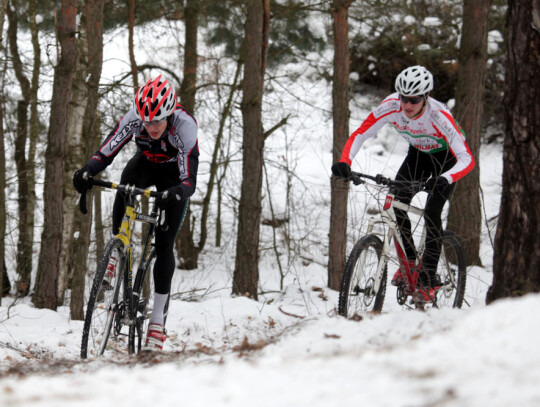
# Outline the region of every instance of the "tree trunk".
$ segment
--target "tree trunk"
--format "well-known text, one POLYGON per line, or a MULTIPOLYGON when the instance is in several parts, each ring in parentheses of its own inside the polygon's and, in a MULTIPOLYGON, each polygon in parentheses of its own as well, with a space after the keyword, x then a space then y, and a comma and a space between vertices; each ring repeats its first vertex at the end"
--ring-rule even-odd
MULTIPOLYGON (((87 102, 83 121, 82 138, 84 143, 83 156, 88 158, 95 150, 95 141, 100 135, 97 113, 99 98, 99 83, 102 69, 103 41, 103 12, 104 0, 87 0, 85 4, 87 48, 88 52, 87 81, 87 102)), ((79 232, 78 239, 73 239, 72 255, 74 262, 73 274, 71 288, 71 300, 70 304, 71 318, 75 320, 82 320, 84 316, 83 312, 85 279, 87 270, 88 250, 90 243, 90 238, 92 215, 92 199, 88 199, 89 207, 89 215, 85 216, 76 209, 75 224, 79 232)))
POLYGON ((19 280, 17 284, 17 294, 20 296, 26 296, 30 290, 31 267, 31 259, 25 256, 29 244, 28 239, 27 205, 28 195, 27 162, 26 157, 26 141, 28 137, 27 127, 28 129, 28 109, 29 103, 25 100, 19 100, 17 104, 17 133, 15 141, 15 160, 17 172, 18 184, 18 218, 18 227, 19 237, 17 247, 17 271, 19 276, 19 280))
MULTIPOLYGON (((198 21, 200 9, 200 0, 187 0, 186 4, 183 11, 185 24, 185 46, 184 67, 183 71, 184 75, 179 94, 182 105, 189 111, 195 113, 196 78, 198 59, 197 49, 198 47, 197 35, 198 31, 198 21)), ((194 224, 191 223, 192 216, 190 207, 188 205, 184 224, 179 233, 176 243, 179 256, 181 260, 179 266, 183 269, 195 269, 198 265, 198 257, 202 248, 195 246, 194 239, 194 224)))
POLYGON ((29 226, 27 217, 28 209, 28 172, 26 154, 26 144, 28 137, 28 108, 31 97, 31 88, 30 83, 24 74, 24 68, 19 53, 17 41, 18 17, 8 4, 6 12, 9 21, 8 34, 9 46, 12 57, 14 72, 21 88, 22 98, 17 104, 17 132, 15 140, 15 159, 18 183, 18 230, 19 234, 17 246, 17 272, 19 276, 19 280, 17 284, 17 293, 21 296, 26 296, 30 290, 31 268, 31 252, 32 244, 29 240, 28 230, 29 226))
POLYGON ((488 303, 500 298, 518 296, 533 292, 540 292, 540 231, 539 226, 540 210, 540 145, 537 130, 540 126, 540 85, 538 79, 540 75, 540 3, 536 0, 519 1, 509 0, 508 5, 507 26, 508 44, 506 77, 505 116, 506 127, 503 157, 504 166, 501 205, 495 240, 493 282, 487 294, 488 303))
POLYGON ((75 170, 81 167, 81 161, 88 158, 83 156, 84 145, 87 141, 83 139, 82 130, 82 124, 85 110, 87 95, 85 80, 86 75, 84 65, 87 58, 87 53, 84 43, 85 32, 83 29, 78 39, 78 49, 82 52, 77 61, 70 98, 66 134, 70 134, 66 141, 65 150, 70 152, 64 157, 63 180, 64 180, 63 215, 64 222, 63 229, 61 271, 58 280, 58 305, 64 305, 66 291, 71 288, 74 261, 73 257, 74 251, 72 247, 77 229, 76 221, 79 211, 76 203, 79 195, 73 187, 72 176, 75 170))
POLYGON ((475 159, 475 167, 472 172, 457 183, 451 201, 447 228, 457 233, 463 239, 468 264, 481 265, 481 260, 479 256, 482 219, 479 191, 480 185, 480 153, 481 130, 487 50, 488 14, 491 0, 465 0, 464 5, 459 61, 458 79, 456 90, 456 106, 454 110, 454 115, 461 124, 467 136, 467 143, 475 159))
POLYGON ((184 10, 185 28, 185 46, 184 67, 183 71, 184 77, 180 89, 180 96, 182 105, 189 111, 193 113, 195 110, 196 80, 198 60, 198 43, 197 39, 198 29, 198 23, 201 1, 199 0, 187 0, 184 10))
POLYGON ((235 267, 233 278, 233 294, 246 295, 257 300, 259 250, 259 240, 261 208, 262 174, 263 161, 264 133, 262 123, 262 105, 264 77, 268 47, 268 41, 270 10, 270 0, 252 0, 248 2, 245 29, 245 39, 244 46, 245 58, 244 71, 243 98, 241 107, 243 120, 243 164, 241 194, 239 208, 239 218, 235 267))
POLYGON ((134 43, 133 39, 134 35, 135 17, 135 9, 136 7, 135 0, 128 0, 129 13, 128 22, 128 44, 130 64, 132 78, 133 82, 134 94, 138 91, 138 71, 135 58, 134 49, 134 43))
POLYGON ((40 76, 41 58, 41 48, 39 42, 39 33, 36 20, 36 0, 29 0, 29 9, 30 27, 32 39, 33 53, 33 61, 30 96, 30 114, 29 143, 27 163, 28 194, 27 207, 27 231, 28 245, 25 246, 24 256, 29 259, 28 264, 29 269, 33 270, 34 246, 35 211, 37 198, 35 184, 36 186, 36 153, 39 135, 38 93, 40 84, 39 80, 40 76))
POLYGON ((38 308, 56 309, 57 303, 57 284, 61 261, 63 220, 63 180, 64 150, 69 103, 74 72, 77 60, 76 21, 78 0, 62 0, 57 30, 61 53, 58 64, 55 68, 51 106, 50 120, 45 158, 44 207, 44 220, 36 283, 33 299, 34 305, 38 308))
MULTIPOLYGON (((7 271, 5 265, 5 236, 7 216, 6 209, 5 189, 6 185, 6 165, 5 154, 4 131, 4 116, 3 112, 4 104, 4 91, 3 87, 0 91, 0 264, 2 267, 0 282, 0 307, 2 302, 1 299, 4 294, 6 286, 4 282, 7 276, 7 271)), ((0 0, 0 51, 3 51, 3 31, 6 5, 8 0, 0 0)), ((2 69, 2 77, 4 77, 6 64, 3 64, 2 69)))
MULTIPOLYGON (((353 0, 333 0, 332 7, 333 27, 335 52, 334 59, 333 90, 332 94, 333 106, 333 162, 338 162, 348 136, 349 128, 348 86, 350 62, 349 58, 348 19, 348 10, 353 0)), ((328 283, 329 288, 338 290, 346 259, 347 229, 347 213, 348 183, 331 178, 331 202, 329 246, 328 283)))
MULTIPOLYGON (((5 194, 6 180, 6 165, 5 154, 4 131, 4 116, 3 112, 4 102, 4 90, 0 88, 0 264, 5 266, 5 236, 7 219, 5 194)), ((0 307, 2 302, 1 301, 4 291, 5 285, 3 284, 7 275, 7 271, 5 267, 2 267, 0 282, 0 307)), ((2 28, 3 24, 0 24, 0 44, 2 44, 1 37, 2 28)), ((3 21, 3 15, 1 18, 3 21)))

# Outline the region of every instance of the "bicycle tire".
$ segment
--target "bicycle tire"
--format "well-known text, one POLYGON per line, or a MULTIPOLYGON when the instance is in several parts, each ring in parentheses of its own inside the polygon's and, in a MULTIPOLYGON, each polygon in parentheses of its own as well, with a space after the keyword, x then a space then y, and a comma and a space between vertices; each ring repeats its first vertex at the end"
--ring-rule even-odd
POLYGON ((156 257, 155 247, 152 247, 148 256, 142 267, 137 272, 133 288, 134 305, 136 308, 133 313, 135 317, 135 324, 131 325, 129 330, 128 347, 130 353, 137 353, 141 351, 143 338, 147 325, 150 300, 153 290, 153 284, 149 284, 150 291, 146 297, 143 288, 146 280, 152 280, 153 276, 152 267, 156 257))
POLYGON ((381 256, 383 247, 383 243, 379 237, 372 234, 363 237, 356 243, 349 256, 341 282, 338 307, 338 313, 341 315, 351 319, 359 318, 364 313, 370 311, 381 312, 384 302, 387 280, 387 265, 384 264, 380 286, 378 292, 374 293, 373 286, 375 279, 379 262, 383 259, 381 256))
POLYGON ((123 270, 125 265, 124 248, 124 244, 119 238, 114 238, 109 241, 99 262, 94 276, 92 285, 87 303, 81 343, 81 358, 94 357, 100 357, 104 352, 108 343, 113 323, 119 319, 115 318, 119 308, 119 298, 123 298, 124 291, 123 282, 123 270), (115 274, 110 283, 112 290, 106 290, 103 286, 103 281, 111 255, 114 249, 117 249, 120 255, 117 261, 118 266, 115 274))
POLYGON ((437 267, 437 271, 443 283, 443 287, 437 291, 435 301, 436 306, 440 308, 447 307, 461 308, 464 300, 466 285, 466 256, 460 238, 452 231, 447 230, 443 232, 441 253, 437 267))

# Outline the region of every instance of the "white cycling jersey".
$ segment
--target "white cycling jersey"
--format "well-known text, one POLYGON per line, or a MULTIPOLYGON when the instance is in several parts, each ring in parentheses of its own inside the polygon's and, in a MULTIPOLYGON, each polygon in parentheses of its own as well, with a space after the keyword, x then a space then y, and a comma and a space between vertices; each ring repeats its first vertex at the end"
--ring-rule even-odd
POLYGON ((471 171, 474 167, 474 159, 465 141, 464 134, 446 105, 428 96, 425 109, 419 117, 411 119, 406 116, 401 107, 398 92, 390 95, 371 113, 358 129, 351 134, 344 148, 340 161, 351 165, 353 159, 367 139, 374 136, 385 124, 390 123, 411 146, 425 153, 431 153, 449 150, 456 160, 456 164, 447 171, 441 174, 451 183, 455 182, 471 171))

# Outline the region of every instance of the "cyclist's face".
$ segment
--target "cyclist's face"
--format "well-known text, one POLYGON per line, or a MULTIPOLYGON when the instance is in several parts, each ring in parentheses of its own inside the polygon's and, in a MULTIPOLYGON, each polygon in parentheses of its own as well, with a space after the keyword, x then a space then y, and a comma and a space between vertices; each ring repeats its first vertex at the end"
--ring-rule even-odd
POLYGON ((407 117, 411 119, 416 117, 420 115, 425 104, 424 103, 425 99, 421 96, 417 96, 408 98, 400 95, 400 105, 404 113, 407 117))
POLYGON ((160 138, 163 134, 167 126, 167 120, 156 120, 150 122, 144 121, 143 124, 151 138, 156 140, 160 138))

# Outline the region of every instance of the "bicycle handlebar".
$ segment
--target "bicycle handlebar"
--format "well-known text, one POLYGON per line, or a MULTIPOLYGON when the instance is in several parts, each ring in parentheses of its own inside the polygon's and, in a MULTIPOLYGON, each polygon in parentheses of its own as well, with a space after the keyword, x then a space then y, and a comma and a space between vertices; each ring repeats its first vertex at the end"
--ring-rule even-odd
POLYGON ((385 177, 381 173, 374 176, 357 172, 351 172, 351 176, 350 179, 355 185, 359 185, 365 182, 363 179, 368 179, 373 181, 377 184, 386 186, 392 188, 412 188, 417 189, 421 191, 425 190, 425 182, 421 181, 395 180, 385 177))
MULTIPOLYGON (((139 188, 133 185, 125 184, 119 184, 104 180, 94 178, 86 172, 83 176, 90 184, 110 189, 115 189, 119 191, 123 192, 131 196, 144 195, 148 197, 161 198, 166 198, 168 191, 159 192, 146 189, 139 188)), ((86 191, 81 194, 79 204, 79 208, 82 213, 85 214, 87 213, 86 198, 86 191)))
POLYGON ((126 194, 134 196, 139 195, 144 195, 150 197, 163 197, 163 195, 167 194, 167 191, 162 192, 154 191, 146 189, 139 188, 133 185, 125 184, 119 184, 99 179, 93 179, 93 185, 111 189, 115 189, 119 191, 125 192, 126 194))

